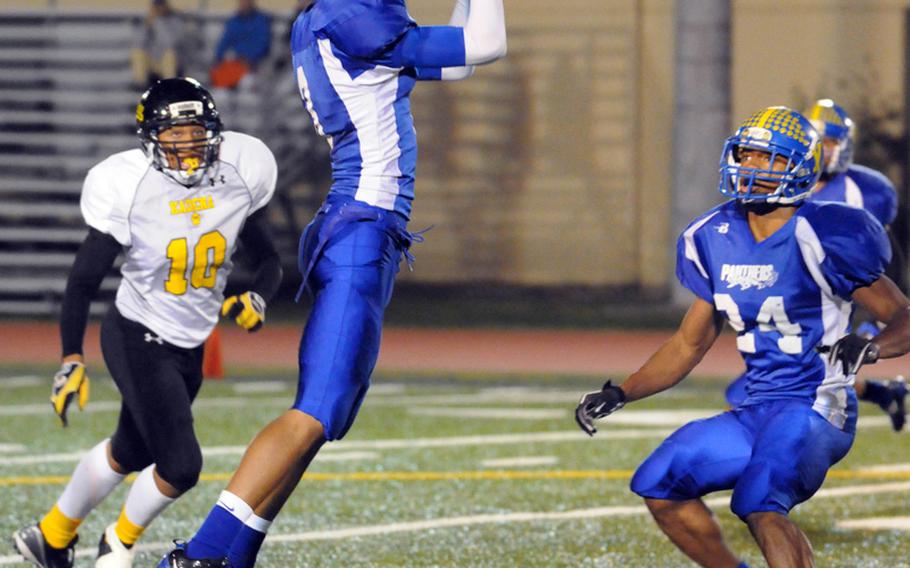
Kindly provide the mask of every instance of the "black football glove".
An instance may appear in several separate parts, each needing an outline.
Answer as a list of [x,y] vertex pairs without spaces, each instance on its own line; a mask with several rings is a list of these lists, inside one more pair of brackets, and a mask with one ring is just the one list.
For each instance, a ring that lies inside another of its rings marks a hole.
[[84,410],[89,398],[89,379],[86,373],[84,364],[80,362],[68,362],[62,364],[61,368],[54,377],[50,401],[54,410],[64,427],[68,426],[67,411],[74,399],[78,401],[79,409]]
[[606,416],[622,408],[625,404],[626,397],[621,388],[612,386],[612,381],[608,380],[600,391],[596,391],[585,394],[581,399],[575,413],[576,421],[581,429],[591,437],[597,431],[592,421]]
[[818,350],[823,353],[827,352],[829,365],[833,365],[839,361],[842,365],[843,372],[848,375],[855,375],[864,364],[874,364],[879,358],[879,347],[870,340],[863,338],[855,334],[849,334],[842,337],[829,348],[823,347]]
[[234,319],[238,325],[249,332],[254,332],[261,328],[265,321],[266,302],[258,293],[249,291],[242,294],[230,297],[225,300],[222,306],[221,313],[222,316]]

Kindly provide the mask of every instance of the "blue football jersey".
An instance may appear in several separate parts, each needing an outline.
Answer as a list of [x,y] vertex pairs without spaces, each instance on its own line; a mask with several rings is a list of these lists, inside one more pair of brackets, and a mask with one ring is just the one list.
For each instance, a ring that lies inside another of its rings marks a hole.
[[[446,26],[419,28],[408,13],[403,0],[320,0],[298,16],[293,27],[291,41],[294,67],[304,105],[312,117],[316,130],[330,143],[333,180],[331,191],[409,217],[414,196],[417,144],[409,97],[417,79],[440,79],[440,67],[465,65],[463,33],[460,28]],[[432,61],[436,68],[418,67],[415,61]]]
[[892,253],[883,227],[867,211],[832,202],[804,202],[786,224],[767,239],[757,243],[749,228],[746,212],[734,199],[714,208],[691,223],[678,240],[676,274],[683,285],[724,314],[737,334],[737,346],[746,364],[748,398],[743,405],[784,398],[810,399],[818,412],[840,428],[847,420],[847,392],[853,378],[844,376],[838,364],[830,368],[815,347],[831,345],[849,331],[853,290],[871,284],[882,275]]
[[863,166],[854,164],[847,170],[834,176],[819,190],[811,195],[810,199],[817,201],[831,201],[845,203],[854,207],[866,209],[884,226],[890,225],[894,220],[897,214],[897,194],[890,180],[879,171]]

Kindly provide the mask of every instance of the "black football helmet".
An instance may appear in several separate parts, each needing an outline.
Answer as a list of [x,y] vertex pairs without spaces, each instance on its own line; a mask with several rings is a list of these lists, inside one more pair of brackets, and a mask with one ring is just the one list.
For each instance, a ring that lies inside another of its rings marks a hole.
[[[210,93],[196,79],[180,77],[159,80],[142,95],[136,109],[137,132],[143,149],[155,167],[182,185],[190,187],[200,182],[208,169],[217,161],[223,127],[219,112]],[[181,142],[163,142],[158,138],[162,132],[170,128],[185,125],[202,125],[206,131],[205,137]]]

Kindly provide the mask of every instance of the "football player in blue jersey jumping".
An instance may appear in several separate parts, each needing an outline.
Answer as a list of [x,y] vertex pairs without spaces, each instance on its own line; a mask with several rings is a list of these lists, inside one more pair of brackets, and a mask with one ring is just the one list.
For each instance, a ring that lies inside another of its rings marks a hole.
[[409,97],[417,80],[463,79],[471,75],[474,65],[489,63],[506,56],[506,33],[502,0],[457,0],[449,26],[419,27],[408,13],[403,0],[316,0],[294,22],[291,43],[293,62],[305,108],[310,114],[317,130],[331,145],[333,184],[327,198],[300,240],[299,262],[304,288],[313,297],[314,305],[299,346],[299,389],[294,404],[254,438],[229,484],[195,536],[185,545],[170,552],[161,562],[161,567],[252,566],[266,531],[324,442],[341,439],[351,426],[367,390],[379,350],[382,319],[401,260],[415,236],[406,230],[413,200],[417,145]]
[[[829,468],[846,455],[855,437],[856,399],[852,384],[859,367],[910,351],[910,301],[884,273],[891,254],[885,229],[867,211],[837,203],[806,201],[822,170],[820,136],[805,117],[786,107],[770,107],[754,115],[726,142],[721,163],[720,192],[731,199],[694,220],[678,240],[677,277],[696,297],[675,334],[638,370],[617,387],[608,382],[600,391],[584,395],[575,413],[579,425],[589,434],[596,432],[592,421],[675,385],[693,369],[716,340],[725,318],[737,332],[737,345],[745,362],[748,398],[733,410],[685,425],[664,441],[635,472],[630,489],[642,496],[660,528],[690,558],[703,566],[732,567],[745,565],[725,544],[720,528],[701,498],[714,491],[732,489],[731,510],[747,524],[771,567],[813,566],[812,548],[804,533],[787,517],[790,510],[819,490]],[[887,325],[871,341],[848,332],[853,300]]]
[[[818,201],[833,201],[868,210],[887,230],[897,215],[897,193],[888,178],[876,170],[853,163],[855,125],[844,109],[829,99],[822,99],[815,102],[804,114],[822,137],[823,155],[822,173],[808,199]],[[907,386],[901,380],[881,381],[857,377],[855,388],[859,399],[875,403],[889,415],[894,431],[900,431],[905,423],[905,400],[907,393]],[[885,273],[906,293],[903,256],[890,230],[889,235],[892,248],[892,258]],[[747,398],[745,373],[727,386],[726,399],[730,407],[736,407]],[[875,322],[864,322],[857,329],[858,334],[873,337],[879,330]]]

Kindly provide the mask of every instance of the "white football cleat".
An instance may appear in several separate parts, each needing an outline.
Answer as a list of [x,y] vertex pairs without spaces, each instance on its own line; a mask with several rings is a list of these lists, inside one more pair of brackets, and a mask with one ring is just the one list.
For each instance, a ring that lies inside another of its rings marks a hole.
[[94,568],[132,568],[134,551],[124,545],[118,537],[115,530],[115,524],[111,524],[105,530],[99,543],[98,553]]

